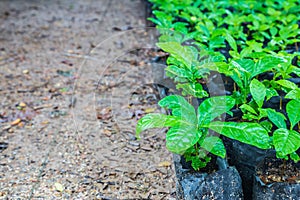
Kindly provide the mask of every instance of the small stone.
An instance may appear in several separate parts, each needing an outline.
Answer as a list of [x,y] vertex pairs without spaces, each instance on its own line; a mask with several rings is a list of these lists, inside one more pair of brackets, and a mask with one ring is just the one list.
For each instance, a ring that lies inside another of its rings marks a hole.
[[8,128],[8,133],[13,133],[15,131],[13,130],[15,129],[11,128],[9,130]]
[[130,141],[129,144],[133,146],[137,146],[137,147],[141,145],[137,142]]
[[28,74],[30,72],[28,71],[30,70],[26,69],[21,72],[24,74]]

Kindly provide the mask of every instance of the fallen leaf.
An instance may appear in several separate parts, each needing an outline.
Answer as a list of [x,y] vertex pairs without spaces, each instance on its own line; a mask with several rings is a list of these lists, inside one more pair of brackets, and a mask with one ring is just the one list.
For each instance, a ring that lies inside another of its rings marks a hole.
[[163,161],[159,163],[158,166],[161,167],[167,167],[171,166],[171,163],[168,161]]
[[97,117],[98,119],[107,120],[111,118],[112,116],[111,109],[109,106],[108,108],[104,108],[99,112],[97,113]]
[[112,134],[112,132],[106,129],[105,128],[102,132],[107,136],[110,137]]
[[145,108],[145,113],[152,113],[157,109],[153,108],[147,108],[146,110]]
[[56,190],[60,192],[62,192],[64,189],[63,185],[57,182],[54,184]]
[[11,121],[11,126],[13,126],[18,124],[22,121],[20,120],[22,119],[18,118],[17,119],[12,122]]

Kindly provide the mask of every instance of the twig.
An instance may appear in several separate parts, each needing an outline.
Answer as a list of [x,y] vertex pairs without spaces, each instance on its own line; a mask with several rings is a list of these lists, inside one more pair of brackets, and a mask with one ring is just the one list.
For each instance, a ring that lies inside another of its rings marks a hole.
[[32,109],[36,110],[34,111],[46,108],[52,107],[52,104],[46,104],[38,106],[37,106]]
[[69,53],[64,53],[63,55],[70,57],[81,58],[93,60],[97,61],[99,59],[86,55],[73,54]]

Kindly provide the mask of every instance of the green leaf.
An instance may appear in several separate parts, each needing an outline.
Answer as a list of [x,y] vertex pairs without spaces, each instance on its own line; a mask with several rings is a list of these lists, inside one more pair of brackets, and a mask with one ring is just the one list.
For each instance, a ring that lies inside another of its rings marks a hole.
[[276,83],[284,87],[291,89],[297,89],[298,87],[296,84],[290,81],[286,80],[280,80],[276,81]]
[[250,91],[252,95],[253,98],[259,107],[261,108],[264,102],[264,101],[266,94],[266,88],[263,83],[259,82],[257,79],[253,79],[250,84]]
[[258,108],[259,116],[259,120],[268,116],[267,114],[267,110],[263,108]]
[[253,68],[251,72],[251,77],[253,77],[257,76],[257,75],[272,69],[273,68],[277,68],[278,64],[282,63],[287,62],[284,58],[280,57],[272,56],[265,56],[257,62]]
[[211,122],[207,127],[229,138],[240,141],[241,142],[255,146],[262,149],[269,149],[270,147],[270,138],[267,131],[263,127],[256,123],[238,122],[240,123],[232,122]]
[[257,115],[257,112],[250,106],[246,104],[244,104],[239,107],[241,108],[243,113],[245,113],[245,111],[247,111],[253,114]]
[[189,71],[182,68],[180,68],[174,65],[170,65],[165,69],[168,73],[172,73],[170,74],[183,78],[188,78],[192,77],[192,73]]
[[240,88],[243,89],[251,83],[249,83],[251,75],[251,74],[248,70],[252,68],[253,68],[254,62],[248,59],[241,59],[239,60],[233,61],[233,60],[231,61],[229,66],[233,69],[233,74],[231,77]]
[[197,143],[200,138],[201,134],[193,126],[180,125],[180,126],[173,127],[168,130],[166,137],[166,146],[168,150],[174,153],[178,154],[182,154],[189,148]]
[[200,83],[185,83],[181,84],[177,84],[176,86],[176,89],[182,89],[182,93],[184,96],[189,95],[191,95],[195,97],[200,98],[207,97],[208,95],[209,94],[205,91]]
[[291,123],[291,127],[289,128],[293,129],[293,128],[300,120],[300,100],[292,100],[287,103],[286,108],[287,114]]
[[162,107],[167,108],[172,110],[172,115],[181,118],[181,120],[188,122],[192,125],[194,125],[197,123],[197,119],[195,110],[193,106],[186,101],[184,97],[176,95],[172,95],[164,98],[158,102],[158,105]]
[[[292,72],[295,73],[299,78],[300,76],[300,68],[292,65],[290,67]],[[298,62],[299,64],[299,61]]]
[[273,125],[270,121],[266,120],[263,121],[261,121],[260,124],[263,128],[265,128],[269,133],[272,129]]
[[300,134],[297,132],[293,130],[283,129],[285,128],[282,128],[275,130],[273,134],[273,144],[275,148],[276,152],[283,156],[289,154],[290,154],[296,151],[300,148]]
[[268,108],[267,111],[268,118],[269,118],[272,123],[273,121],[273,125],[274,124],[279,128],[286,128],[286,121],[285,123],[286,118],[282,113],[278,112],[277,112],[274,110],[270,108]]
[[267,101],[271,98],[275,96],[279,96],[278,92],[273,88],[267,88],[266,91],[266,99]]
[[274,36],[277,34],[278,30],[276,27],[271,27],[270,30],[271,35]]
[[138,122],[136,128],[136,137],[139,138],[141,132],[147,129],[154,128],[158,128],[176,126],[174,125],[180,124],[181,120],[181,118],[173,116],[166,115],[158,113],[150,113],[141,118]]
[[285,98],[292,99],[300,99],[300,89],[298,88],[291,90],[290,92],[286,94]]
[[254,65],[254,62],[252,60],[248,59],[241,59],[237,60],[232,60],[230,64],[235,68],[241,73],[251,74],[250,73]]
[[199,66],[197,66],[197,69],[206,68],[213,71],[218,71],[216,72],[222,73],[228,76],[234,75],[233,74],[232,70],[230,70],[227,63],[225,62],[207,62],[209,63],[205,63]]
[[237,52],[237,45],[235,39],[231,36],[229,32],[226,32],[225,38],[232,49],[236,52]]
[[196,60],[197,60],[198,54],[196,48],[195,48],[191,46],[182,46],[180,43],[176,42],[164,42],[162,43],[157,43],[158,48],[159,47],[166,52],[170,53],[173,56],[181,62],[185,64],[189,69],[191,69],[193,61]]
[[300,159],[299,155],[295,152],[294,152],[290,154],[290,158],[296,163],[300,161]]
[[211,97],[203,101],[199,107],[198,108],[198,124],[201,128],[201,126],[209,124],[212,120],[224,113],[228,112],[235,104],[235,100],[232,97],[228,96],[218,96],[214,97]]
[[209,137],[206,137],[202,143],[200,144],[202,148],[203,148],[209,152],[213,154],[222,158],[225,158],[226,154],[226,150],[224,145],[221,139],[217,137],[213,136]]

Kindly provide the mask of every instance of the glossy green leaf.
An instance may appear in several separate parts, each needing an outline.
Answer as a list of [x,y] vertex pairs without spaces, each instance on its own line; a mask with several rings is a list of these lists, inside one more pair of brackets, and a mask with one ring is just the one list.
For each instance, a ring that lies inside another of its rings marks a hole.
[[[292,65],[290,67],[292,72],[295,73],[299,78],[300,76],[300,68]],[[299,62],[299,61],[298,60],[298,62]]]
[[276,81],[276,83],[284,87],[291,89],[297,89],[298,87],[296,84],[290,81],[286,80],[280,80]]
[[213,154],[222,158],[225,158],[226,152],[225,146],[224,145],[221,139],[217,137],[213,136],[209,137],[206,137],[202,143],[200,144],[202,148],[203,148],[209,152]]
[[231,36],[229,32],[228,31],[225,35],[225,38],[232,49],[236,52],[237,52],[237,45],[235,39]]
[[300,156],[295,152],[294,152],[290,154],[290,158],[296,163],[300,161]]
[[269,118],[271,122],[277,126],[279,128],[286,128],[286,121],[285,123],[286,118],[282,113],[278,112],[277,112],[274,110],[270,108],[268,108],[267,111],[268,118]]
[[262,121],[259,123],[259,124],[269,132],[272,130],[273,125],[270,121],[266,120]]
[[208,93],[205,91],[200,83],[192,83],[188,82],[190,83],[177,84],[175,88],[179,90],[182,89],[182,94],[185,96],[190,95],[199,98],[208,97]]
[[292,99],[300,99],[300,89],[298,88],[291,90],[290,92],[286,94],[285,98]]
[[278,151],[280,154],[281,155],[285,155],[290,154],[296,151],[300,148],[300,134],[297,132],[293,130],[283,129],[285,128],[282,128],[275,130],[273,134],[273,144],[277,153]]
[[208,99],[204,100],[198,108],[197,114],[198,120],[198,124],[201,128],[201,126],[209,124],[212,120],[224,113],[228,112],[235,104],[235,100],[232,97],[228,96],[215,96],[217,97],[212,97]]
[[180,43],[176,42],[165,42],[161,43],[157,43],[157,46],[164,50],[164,51],[169,53],[177,59],[183,63],[190,69],[194,60],[197,60],[198,55],[196,50],[195,47],[189,46],[182,46]]
[[252,60],[248,59],[241,59],[237,60],[232,60],[230,64],[232,64],[230,65],[234,67],[233,68],[237,69],[239,73],[244,74],[244,73],[249,74],[250,74],[251,71],[250,71],[253,67],[254,66],[254,62]]
[[291,130],[300,120],[300,100],[292,100],[288,102],[286,108],[287,114],[291,124]]
[[257,112],[250,106],[246,104],[244,104],[240,106],[240,110],[241,108],[244,114],[245,112],[246,111],[247,111],[253,114],[257,115]]
[[181,118],[181,120],[186,121],[193,125],[197,123],[197,119],[195,110],[193,106],[186,101],[184,97],[176,95],[172,95],[164,98],[158,102],[159,106],[173,110],[172,111],[172,115]]
[[178,154],[182,154],[189,148],[197,143],[201,135],[196,128],[192,126],[181,125],[179,126],[173,127],[168,130],[166,137],[166,146],[168,150],[174,153]]
[[248,85],[249,79],[250,81],[251,74],[248,70],[250,69],[247,69],[252,67],[253,61],[245,59],[240,59],[242,60],[232,61],[231,60],[229,67],[232,68],[233,74],[231,77],[234,81],[241,89],[245,88],[245,85]]
[[199,69],[202,68],[206,68],[213,71],[218,71],[216,72],[222,73],[228,76],[234,75],[233,74],[232,70],[230,70],[227,63],[225,62],[207,62],[209,63],[205,63],[200,66],[196,67]]
[[178,67],[174,65],[169,65],[165,70],[169,73],[171,73],[173,75],[178,76],[176,77],[187,78],[192,77],[192,75],[191,71],[183,69],[183,68]]
[[271,27],[270,30],[271,35],[274,36],[278,33],[278,29],[275,27]]
[[178,125],[181,120],[181,118],[173,116],[166,115],[158,113],[150,113],[141,118],[138,122],[136,128],[136,134],[137,138],[139,138],[141,132],[147,129],[154,128],[170,127],[173,126]]
[[272,56],[264,56],[263,58],[258,61],[252,69],[251,73],[251,77],[254,77],[262,73],[272,69],[272,68],[276,68],[278,64],[282,63],[287,62],[284,58],[280,57]]
[[259,118],[259,120],[268,116],[267,114],[267,110],[263,108],[258,108]]
[[279,96],[278,92],[273,88],[267,88],[266,91],[266,99],[267,101],[271,98],[275,96]]
[[267,131],[263,127],[256,123],[238,122],[240,123],[232,122],[211,122],[207,127],[229,138],[240,141],[241,142],[255,146],[262,149],[269,149],[270,147],[270,138]]
[[250,91],[252,95],[253,98],[259,107],[261,108],[264,102],[264,100],[266,96],[266,88],[263,83],[259,82],[257,79],[253,79],[250,84]]

